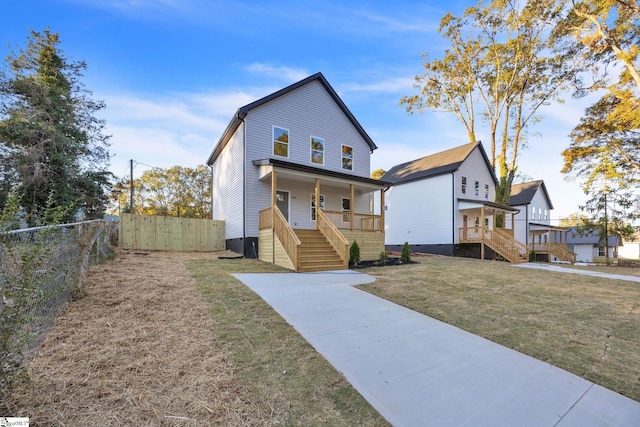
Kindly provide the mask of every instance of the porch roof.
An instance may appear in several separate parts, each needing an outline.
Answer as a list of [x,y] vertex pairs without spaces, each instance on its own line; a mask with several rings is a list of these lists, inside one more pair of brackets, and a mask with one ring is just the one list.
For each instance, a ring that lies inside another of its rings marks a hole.
[[531,232],[536,231],[562,231],[567,232],[570,230],[567,227],[555,226],[548,224],[538,223],[534,222],[530,222],[529,224]]
[[458,206],[459,210],[470,209],[477,209],[481,207],[485,207],[500,211],[508,212],[513,213],[519,213],[520,209],[509,206],[496,203],[485,200],[481,200],[467,199],[458,198]]
[[382,180],[378,180],[365,177],[356,176],[344,173],[319,168],[270,158],[270,159],[253,160],[255,166],[265,169],[260,175],[260,179],[263,180],[271,176],[271,172],[274,170],[283,174],[286,179],[287,176],[294,178],[298,181],[314,182],[316,178],[322,178],[331,182],[336,186],[354,184],[357,189],[363,192],[368,192],[382,190],[390,186],[389,182]]

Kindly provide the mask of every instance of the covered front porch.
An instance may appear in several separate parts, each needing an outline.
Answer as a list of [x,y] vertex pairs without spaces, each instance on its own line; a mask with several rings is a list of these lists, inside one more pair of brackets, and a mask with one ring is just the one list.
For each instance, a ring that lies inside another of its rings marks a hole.
[[378,197],[384,206],[384,182],[270,159],[259,163],[261,183],[270,185],[270,205],[259,210],[259,232],[258,257],[262,260],[289,268],[297,272],[342,269],[348,268],[349,248],[354,241],[358,243],[362,260],[378,259],[384,248],[384,211],[379,215],[373,214],[373,198]]
[[536,258],[540,257],[542,261],[552,262],[556,261],[574,263],[576,262],[576,254],[568,249],[567,241],[569,230],[563,227],[555,227],[544,224],[529,223],[530,243],[530,251],[535,254]]
[[[512,226],[519,210],[508,206],[486,201],[458,199],[458,209],[461,220],[462,227],[459,228],[458,243],[463,244],[480,244],[480,258],[484,260],[487,247],[506,260],[513,263],[528,262],[529,250],[525,244],[515,239]],[[508,215],[512,221],[506,221]],[[510,224],[512,228],[505,228]]]

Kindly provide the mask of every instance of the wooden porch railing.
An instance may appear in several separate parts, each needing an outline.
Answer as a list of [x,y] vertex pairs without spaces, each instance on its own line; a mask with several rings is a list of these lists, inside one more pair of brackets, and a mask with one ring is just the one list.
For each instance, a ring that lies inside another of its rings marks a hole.
[[259,228],[262,229],[271,228],[273,223],[274,236],[278,238],[294,267],[295,271],[299,271],[299,263],[301,242],[293,230],[290,226],[277,206],[273,206],[268,208],[264,209],[259,212]]
[[561,261],[571,262],[572,264],[576,262],[576,254],[567,248],[566,244],[552,243],[551,246],[551,254]]
[[575,263],[576,259],[576,254],[568,249],[566,243],[560,243],[548,242],[546,243],[531,243],[531,250],[537,253],[546,253],[552,256],[561,261]]
[[527,262],[529,254],[529,248],[525,245],[499,229],[490,229],[475,227],[473,228],[461,228],[459,236],[461,243],[483,243],[510,262],[514,263]]
[[267,208],[259,211],[259,228],[260,230],[265,229],[272,228],[273,224],[272,215],[273,217],[273,211],[271,207]]
[[336,227],[325,214],[325,211],[318,209],[316,216],[316,226],[330,243],[340,256],[343,262],[345,268],[348,268],[349,256],[349,243]]
[[382,231],[382,217],[379,215],[353,213],[353,224],[351,221],[351,212],[335,211],[322,210],[328,219],[337,229],[342,230],[365,231],[375,232],[376,231]]

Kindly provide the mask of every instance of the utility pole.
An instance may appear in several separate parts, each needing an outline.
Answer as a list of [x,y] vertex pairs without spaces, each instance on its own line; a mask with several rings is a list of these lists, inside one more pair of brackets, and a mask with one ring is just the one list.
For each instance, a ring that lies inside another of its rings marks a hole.
[[134,193],[133,172],[133,159],[130,159],[130,211],[133,216],[134,213]]
[[605,255],[606,265],[609,266],[610,264],[609,254],[608,247],[608,223],[607,198],[608,188],[605,188],[604,197],[604,237]]

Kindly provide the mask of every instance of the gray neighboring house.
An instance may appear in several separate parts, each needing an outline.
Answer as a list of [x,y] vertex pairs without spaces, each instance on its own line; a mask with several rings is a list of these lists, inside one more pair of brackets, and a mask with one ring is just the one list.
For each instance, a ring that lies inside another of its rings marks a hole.
[[[372,216],[369,199],[374,192],[384,195],[385,181],[370,179],[370,154],[378,148],[322,74],[318,73],[238,109],[207,160],[212,170],[212,219],[225,220],[226,248],[249,257],[258,257],[301,272],[295,242],[310,234],[309,230],[318,230],[316,207],[324,213],[343,236],[329,237],[340,253],[343,239],[362,242],[361,250],[376,260],[384,247],[384,213]],[[273,225],[281,217],[290,237],[273,237],[284,227]],[[324,265],[332,266],[328,257]],[[318,255],[318,264],[322,264],[322,258]]]
[[[604,241],[597,231],[589,231],[581,234],[575,226],[569,229],[567,245],[568,243],[568,249],[576,253],[576,262],[599,263],[605,263],[606,257]],[[622,241],[619,236],[608,236],[608,241],[607,248],[609,255],[610,261],[616,262],[618,255],[618,248],[622,245]]]

